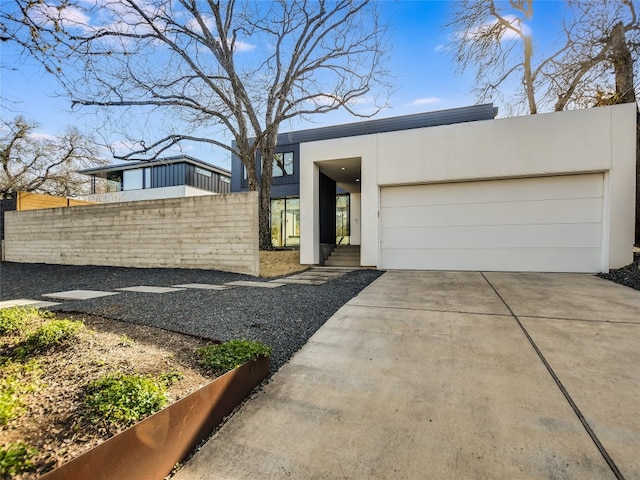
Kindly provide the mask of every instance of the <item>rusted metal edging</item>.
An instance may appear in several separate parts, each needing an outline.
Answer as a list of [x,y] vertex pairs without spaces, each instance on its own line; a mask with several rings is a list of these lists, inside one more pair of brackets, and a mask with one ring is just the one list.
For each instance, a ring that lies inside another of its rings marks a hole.
[[40,480],[161,480],[169,474],[175,465],[187,457],[204,438],[229,415],[269,373],[269,358],[261,357],[255,361],[249,362],[217,378],[197,391],[149,417],[67,463],[42,476]]

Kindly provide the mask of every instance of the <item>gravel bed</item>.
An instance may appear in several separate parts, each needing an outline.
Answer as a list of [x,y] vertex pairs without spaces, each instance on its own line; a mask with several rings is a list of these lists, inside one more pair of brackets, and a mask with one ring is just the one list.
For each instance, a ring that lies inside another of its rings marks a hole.
[[[115,295],[82,301],[62,301],[61,305],[51,307],[51,311],[86,313],[129,322],[147,325],[218,341],[242,338],[261,341],[272,347],[271,370],[275,372],[343,305],[384,272],[371,270],[356,270],[318,286],[300,285],[287,285],[273,289],[242,287],[225,290],[209,290],[191,289],[163,294],[124,292]],[[0,300],[24,298],[40,299],[42,294],[79,289],[112,291],[119,288],[143,285],[168,287],[177,284],[198,283],[219,284],[238,280],[267,281],[244,275],[217,271],[178,269],[154,269],[9,263],[4,261],[0,267]]]
[[640,290],[640,253],[634,253],[634,262],[628,266],[615,270],[613,270],[608,273],[597,275],[600,277],[637,290]]

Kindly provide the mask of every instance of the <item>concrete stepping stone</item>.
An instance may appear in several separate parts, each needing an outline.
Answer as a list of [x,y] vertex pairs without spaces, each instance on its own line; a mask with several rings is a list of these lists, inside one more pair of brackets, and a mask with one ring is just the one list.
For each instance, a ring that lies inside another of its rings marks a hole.
[[24,299],[17,299],[15,300],[9,300],[0,302],[0,309],[7,308],[16,307],[43,308],[53,306],[61,304],[57,302],[50,302],[38,300]]
[[235,287],[230,285],[224,284],[210,284],[190,283],[192,284],[187,284],[173,285],[173,287],[191,289],[196,289],[217,290],[225,290],[234,288]]
[[65,300],[84,300],[101,297],[113,295],[117,295],[119,292],[112,292],[89,290],[70,290],[72,291],[54,292],[56,293],[45,294],[41,295],[44,297]]
[[282,278],[284,279],[280,279],[276,280],[281,284],[292,284],[313,285],[315,286],[320,285],[326,283],[326,280],[312,280],[306,279],[286,278]]
[[344,275],[347,272],[334,272],[314,271],[313,270],[298,274],[293,276],[306,275],[310,275],[318,277],[327,278],[337,278]]
[[240,286],[248,287],[269,288],[275,288],[280,287],[285,285],[280,280],[277,281],[266,282],[248,281],[235,281],[226,283],[225,285]]
[[302,275],[293,275],[285,278],[288,279],[313,280],[322,281],[326,282],[335,278],[338,278],[333,276],[331,277],[322,276],[310,274],[306,274]]
[[143,286],[139,286],[120,288],[116,290],[125,291],[143,293],[168,293],[172,292],[183,291],[185,288],[166,287],[162,287],[152,286],[141,285]]

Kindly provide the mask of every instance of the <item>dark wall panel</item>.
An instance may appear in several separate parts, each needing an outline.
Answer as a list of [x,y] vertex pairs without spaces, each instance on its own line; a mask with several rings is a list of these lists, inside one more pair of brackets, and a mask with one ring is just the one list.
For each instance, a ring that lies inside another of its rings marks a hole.
[[319,209],[320,231],[320,243],[332,244],[336,244],[336,182],[332,179],[320,172],[319,177]]
[[4,211],[15,211],[17,207],[17,202],[16,198],[11,198],[9,199],[4,199],[0,200],[0,240],[4,239]]

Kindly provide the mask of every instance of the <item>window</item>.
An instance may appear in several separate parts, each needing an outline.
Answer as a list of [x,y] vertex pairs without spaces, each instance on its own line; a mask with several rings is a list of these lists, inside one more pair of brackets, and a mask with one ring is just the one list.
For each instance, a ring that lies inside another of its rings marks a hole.
[[144,187],[142,187],[146,189],[148,188],[152,188],[151,181],[151,168],[145,168],[144,171]]
[[225,176],[220,176],[220,181],[224,183],[230,184],[231,182],[230,178]]
[[131,170],[125,170],[123,173],[123,190],[134,190],[143,188],[143,169],[133,169]]
[[272,245],[276,247],[284,247],[299,246],[300,224],[300,211],[299,198],[281,198],[271,200],[271,223]]
[[293,175],[294,171],[293,152],[276,153],[273,160],[273,168],[272,177],[281,177],[286,176]]
[[200,167],[196,167],[195,169],[195,173],[201,175],[211,178],[212,174],[212,172],[201,168]]
[[122,173],[120,170],[115,172],[109,172],[106,174],[107,184],[107,192],[118,192],[122,190],[122,186],[123,182]]

